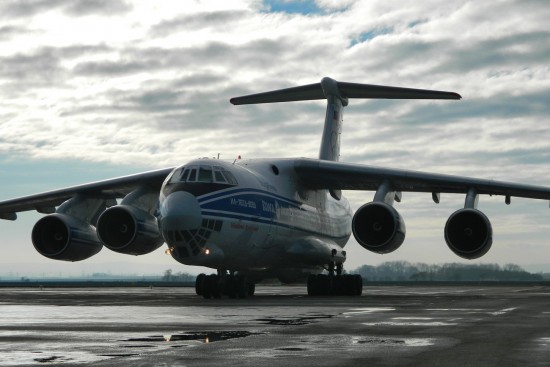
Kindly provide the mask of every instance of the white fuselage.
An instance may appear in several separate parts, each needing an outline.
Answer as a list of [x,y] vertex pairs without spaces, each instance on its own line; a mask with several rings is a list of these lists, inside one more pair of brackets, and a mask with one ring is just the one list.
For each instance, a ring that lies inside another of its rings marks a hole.
[[[289,248],[305,239],[340,249],[345,245],[351,234],[351,210],[345,197],[337,200],[330,196],[327,190],[309,190],[301,185],[294,173],[294,160],[253,160],[230,162],[212,159],[199,159],[175,170],[164,182],[160,197],[161,214],[160,223],[162,232],[174,258],[181,263],[230,270],[260,270],[317,265],[324,264],[314,264],[315,254],[304,262],[304,257],[289,256]],[[195,200],[187,193],[193,194],[200,209],[199,214],[195,203],[189,204],[199,218],[188,218],[183,213],[180,221],[168,230],[162,226],[163,205],[174,194],[184,197],[187,202]],[[185,223],[200,221],[200,228],[191,228]],[[180,183],[175,175],[184,173],[186,177]],[[186,171],[195,172],[192,179]],[[202,166],[202,177],[198,176]],[[209,171],[213,178],[209,180]]]

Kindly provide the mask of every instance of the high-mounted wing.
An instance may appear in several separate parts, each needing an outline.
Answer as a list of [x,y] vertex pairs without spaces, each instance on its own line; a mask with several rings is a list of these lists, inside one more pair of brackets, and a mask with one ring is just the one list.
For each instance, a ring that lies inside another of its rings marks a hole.
[[16,212],[36,210],[42,213],[51,213],[55,207],[74,196],[80,194],[84,194],[88,197],[107,199],[114,199],[123,197],[138,187],[143,186],[153,189],[160,189],[163,181],[173,168],[162,169],[146,172],[100,181],[65,188],[32,195],[13,199],[0,202],[0,219],[16,220]]
[[392,191],[413,192],[451,193],[467,193],[474,188],[477,194],[497,195],[550,200],[550,188],[537,186],[457,176],[387,168],[310,159],[296,159],[295,164],[295,171],[302,181],[310,189],[356,190],[377,190],[384,182],[388,183]]
[[341,195],[340,190],[376,190],[373,201],[365,204],[356,211],[352,223],[352,229],[357,242],[371,252],[388,253],[394,251],[403,243],[406,231],[404,221],[392,204],[401,200],[400,192],[431,192],[433,200],[438,203],[440,199],[439,193],[460,193],[465,194],[464,208],[456,210],[448,219],[444,229],[445,239],[450,249],[457,255],[466,259],[476,259],[487,253],[492,246],[492,227],[488,217],[476,208],[479,194],[506,196],[505,202],[509,205],[511,196],[538,199],[550,199],[550,188],[513,183],[456,176],[342,163],[329,161],[306,159],[296,159],[293,167],[303,185],[311,189],[328,189],[333,197],[339,199]]

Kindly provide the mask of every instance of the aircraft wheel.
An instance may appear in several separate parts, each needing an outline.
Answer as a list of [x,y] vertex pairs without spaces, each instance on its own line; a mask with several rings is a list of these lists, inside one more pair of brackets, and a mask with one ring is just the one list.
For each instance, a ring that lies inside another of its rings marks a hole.
[[238,298],[246,298],[248,294],[248,282],[246,277],[242,275],[237,275],[235,278],[235,288],[236,294]]
[[204,279],[203,280],[203,284],[202,295],[204,299],[208,299],[212,298],[212,288],[213,288],[211,283],[212,283],[211,275],[205,275]]
[[353,295],[356,296],[360,296],[362,295],[363,287],[363,280],[361,275],[357,274],[356,274],[352,276],[355,278],[355,282],[354,283],[355,287],[354,289],[355,291]]
[[211,276],[210,274],[212,288],[211,289],[212,293],[212,297],[217,299],[221,298],[222,294],[222,291],[220,282],[220,278],[218,275],[212,274]]
[[233,276],[227,276],[225,279],[223,286],[224,294],[233,299],[237,297],[238,289],[238,285],[235,277]]
[[249,282],[248,285],[248,291],[247,289],[248,294],[246,295],[250,296],[254,296],[255,292],[255,283],[253,282]]
[[205,276],[203,284],[203,296],[205,299],[216,298],[221,298],[221,293],[219,277],[217,275],[213,274],[211,275]]
[[318,288],[317,275],[311,274],[308,276],[307,283],[307,291],[309,296],[317,296],[318,294]]
[[204,287],[204,282],[206,275],[203,273],[202,273],[197,276],[195,284],[195,288],[196,294],[200,296],[203,295]]
[[331,294],[331,282],[329,276],[322,274],[317,275],[310,275],[308,278],[307,288],[308,290],[308,295],[313,296],[326,296]]

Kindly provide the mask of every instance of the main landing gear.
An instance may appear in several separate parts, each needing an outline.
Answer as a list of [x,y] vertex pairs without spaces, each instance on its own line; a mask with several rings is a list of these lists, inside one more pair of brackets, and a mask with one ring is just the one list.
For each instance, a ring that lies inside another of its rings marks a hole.
[[209,275],[203,274],[199,274],[196,279],[195,285],[196,295],[202,295],[205,299],[216,298],[220,298],[225,295],[230,298],[245,298],[249,296],[253,296],[255,291],[255,283],[248,281],[247,277],[239,274],[235,275],[234,272],[218,271],[218,274],[213,274]]
[[357,274],[353,275],[349,274],[342,274],[342,264],[337,264],[331,263],[328,269],[329,274],[309,275],[307,282],[307,290],[309,296],[334,296],[338,295],[345,296],[360,296],[362,293],[363,284],[361,276]]

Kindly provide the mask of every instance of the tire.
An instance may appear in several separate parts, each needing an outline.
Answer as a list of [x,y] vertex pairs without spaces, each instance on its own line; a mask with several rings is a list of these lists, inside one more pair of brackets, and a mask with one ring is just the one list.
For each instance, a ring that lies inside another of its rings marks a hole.
[[361,275],[357,274],[356,274],[352,276],[355,278],[354,287],[354,291],[355,291],[353,295],[356,296],[360,296],[362,295],[363,287],[363,280]]
[[253,282],[249,282],[248,285],[248,295],[249,297],[254,296],[255,292],[255,283]]
[[237,297],[242,299],[247,297],[248,293],[248,283],[247,278],[243,275],[238,275],[234,278],[235,280],[234,282],[235,286],[235,290]]
[[307,283],[307,290],[308,296],[317,296],[318,294],[318,288],[317,283],[318,285],[317,279],[317,275],[311,274],[308,276]]
[[208,277],[209,279],[209,284],[211,292],[211,296],[216,299],[220,299],[222,294],[221,295],[220,277],[217,275],[213,274]]
[[201,296],[203,295],[204,287],[204,282],[206,275],[203,273],[202,273],[198,275],[195,282],[195,290],[197,295]]

